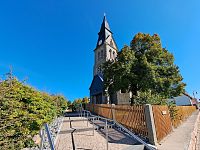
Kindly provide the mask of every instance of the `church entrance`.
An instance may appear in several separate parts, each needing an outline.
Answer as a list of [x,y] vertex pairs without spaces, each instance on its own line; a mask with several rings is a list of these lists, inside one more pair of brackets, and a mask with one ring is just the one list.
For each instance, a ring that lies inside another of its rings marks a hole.
[[102,93],[101,93],[97,95],[96,96],[96,104],[102,104]]

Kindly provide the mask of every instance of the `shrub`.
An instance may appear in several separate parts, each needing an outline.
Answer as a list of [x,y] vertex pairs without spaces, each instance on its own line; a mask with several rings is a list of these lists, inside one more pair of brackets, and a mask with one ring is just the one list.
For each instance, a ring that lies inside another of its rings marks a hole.
[[55,117],[62,114],[63,110],[65,110],[67,106],[67,103],[63,96],[55,96],[57,95],[52,96],[46,93],[40,92],[33,88],[23,83],[12,77],[7,79],[0,82],[0,141],[0,146],[2,150],[15,149],[21,149],[25,147],[29,147],[33,146],[34,142],[32,141],[32,137],[37,134],[43,124],[51,122]]

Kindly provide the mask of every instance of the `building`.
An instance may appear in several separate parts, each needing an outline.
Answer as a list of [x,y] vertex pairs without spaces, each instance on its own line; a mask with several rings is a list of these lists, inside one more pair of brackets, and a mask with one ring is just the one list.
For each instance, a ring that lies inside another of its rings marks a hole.
[[109,26],[106,16],[104,16],[103,21],[101,25],[100,31],[98,34],[98,38],[97,42],[96,47],[94,50],[94,62],[93,75],[93,79],[90,88],[90,102],[96,104],[105,104],[109,103],[120,104],[129,104],[130,102],[130,94],[128,93],[122,93],[121,90],[108,97],[105,96],[103,76],[103,72],[102,67],[103,63],[104,63],[109,60],[115,61],[115,59],[117,56],[117,54],[118,50],[117,45],[113,37],[113,34]]
[[168,99],[168,102],[173,102],[178,106],[197,106],[198,104],[197,99],[192,97],[188,94],[187,93],[183,93],[181,96],[178,96],[171,99]]

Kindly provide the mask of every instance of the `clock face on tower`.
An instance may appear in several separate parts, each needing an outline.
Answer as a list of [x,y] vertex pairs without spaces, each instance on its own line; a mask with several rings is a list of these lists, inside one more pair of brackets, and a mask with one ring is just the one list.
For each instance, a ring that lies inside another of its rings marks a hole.
[[102,40],[100,40],[98,44],[99,45],[103,44],[102,43]]

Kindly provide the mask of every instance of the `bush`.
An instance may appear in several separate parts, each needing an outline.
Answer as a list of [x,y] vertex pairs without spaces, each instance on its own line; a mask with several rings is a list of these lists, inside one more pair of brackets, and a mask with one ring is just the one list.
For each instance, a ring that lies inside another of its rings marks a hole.
[[33,88],[19,81],[15,78],[9,78],[0,82],[0,117],[1,115],[0,122],[0,146],[2,150],[15,149],[21,149],[25,147],[29,147],[33,146],[34,142],[32,140],[33,136],[37,134],[43,124],[51,122],[55,117],[61,115],[67,106],[67,102],[63,96],[55,96],[57,95],[52,96],[46,93],[40,92]]
[[142,92],[138,92],[137,96],[134,97],[134,104],[145,104],[160,105],[165,105],[166,103],[166,101],[161,95],[152,93],[149,89],[148,91]]

